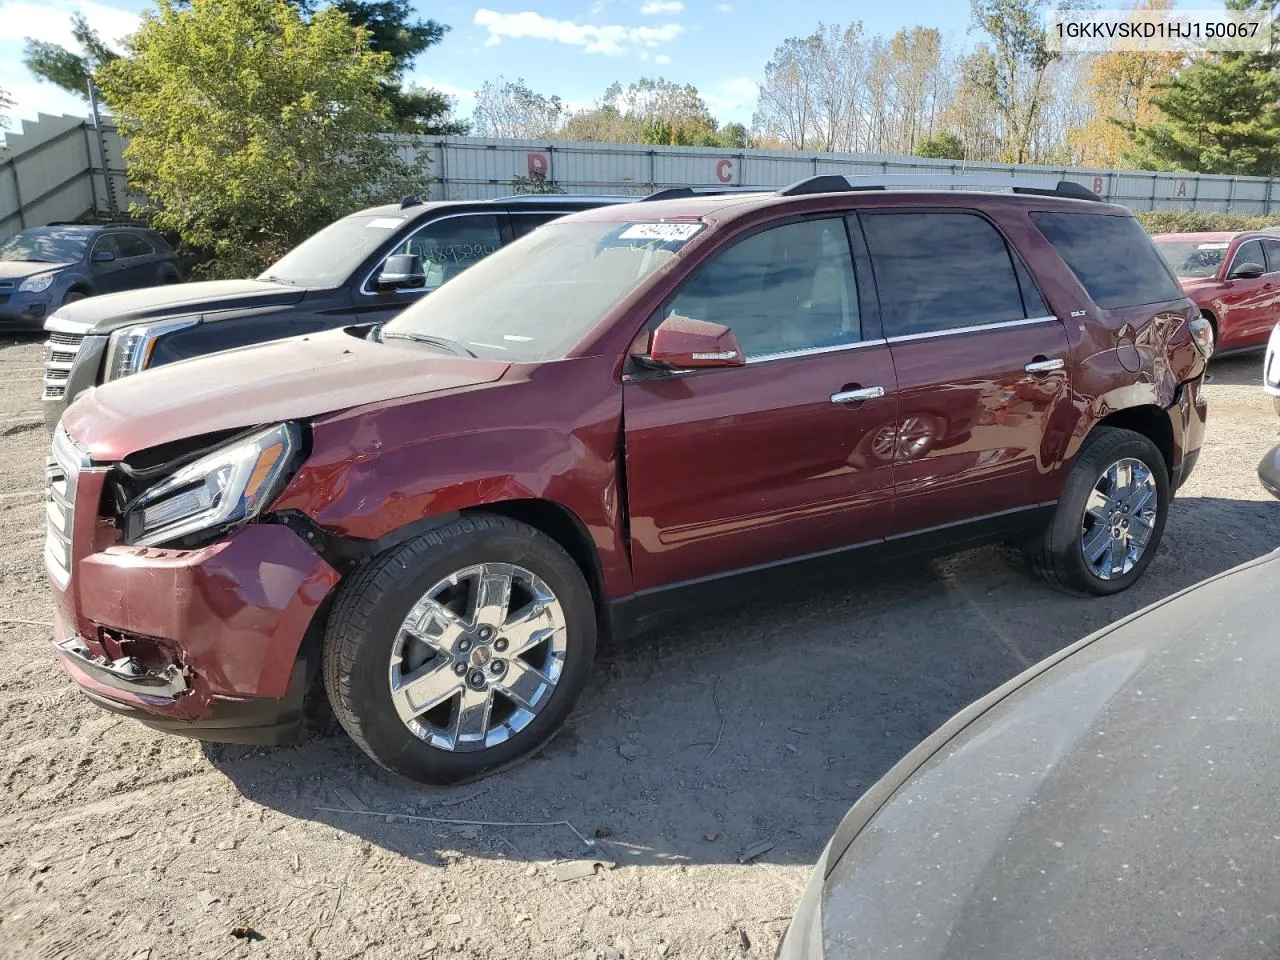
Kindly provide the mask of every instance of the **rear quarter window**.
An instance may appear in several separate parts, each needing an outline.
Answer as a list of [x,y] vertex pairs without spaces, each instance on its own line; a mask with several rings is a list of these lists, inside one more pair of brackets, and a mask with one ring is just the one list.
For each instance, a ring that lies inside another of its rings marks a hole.
[[1108,309],[1172,301],[1183,298],[1183,292],[1164,259],[1136,219],[1126,216],[1091,214],[1034,212],[1031,219],[1073,272],[1098,307]]

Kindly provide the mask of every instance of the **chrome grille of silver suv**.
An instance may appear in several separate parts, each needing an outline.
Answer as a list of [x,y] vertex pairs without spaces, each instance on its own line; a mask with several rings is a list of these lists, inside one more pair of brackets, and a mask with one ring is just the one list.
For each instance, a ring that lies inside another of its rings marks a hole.
[[46,462],[47,493],[45,558],[51,576],[63,587],[70,581],[72,554],[72,535],[77,484],[80,472],[89,461],[60,425],[54,433],[51,456]]
[[46,354],[43,383],[45,399],[62,399],[65,394],[67,382],[77,354],[85,337],[84,333],[50,332],[46,345]]

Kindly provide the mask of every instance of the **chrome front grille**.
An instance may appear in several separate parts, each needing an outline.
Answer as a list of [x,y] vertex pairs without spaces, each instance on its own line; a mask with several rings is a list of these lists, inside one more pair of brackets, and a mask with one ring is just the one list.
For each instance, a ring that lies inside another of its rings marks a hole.
[[72,535],[77,484],[80,472],[88,461],[63,429],[58,427],[54,435],[51,455],[46,462],[46,479],[47,483],[45,560],[50,573],[61,588],[65,587],[71,577],[72,549]]
[[65,397],[66,382],[69,378],[76,357],[85,335],[65,332],[51,332],[46,343],[46,356],[43,383],[45,399],[56,400]]

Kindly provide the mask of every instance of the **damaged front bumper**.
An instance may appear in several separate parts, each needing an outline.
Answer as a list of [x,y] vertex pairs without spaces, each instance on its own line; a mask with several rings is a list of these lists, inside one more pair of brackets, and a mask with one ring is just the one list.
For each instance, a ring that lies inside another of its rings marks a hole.
[[[279,524],[250,524],[219,542],[194,551],[112,545],[93,549],[96,522],[77,517],[71,537],[69,577],[51,561],[50,577],[55,603],[54,649],[66,673],[96,704],[169,732],[206,739],[271,744],[291,739],[300,730],[304,698],[318,649],[319,612],[340,576],[295,533]],[[80,476],[79,503],[96,503],[91,472]]]

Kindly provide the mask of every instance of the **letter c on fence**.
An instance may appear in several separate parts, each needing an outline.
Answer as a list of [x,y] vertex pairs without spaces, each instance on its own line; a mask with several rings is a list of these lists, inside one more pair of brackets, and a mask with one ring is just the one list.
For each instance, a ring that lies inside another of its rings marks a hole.
[[721,159],[716,166],[716,176],[718,181],[723,184],[727,184],[732,183],[734,178],[733,161],[728,159]]
[[527,159],[528,175],[530,178],[539,177],[545,178],[548,172],[549,162],[547,155],[540,153],[527,153]]

